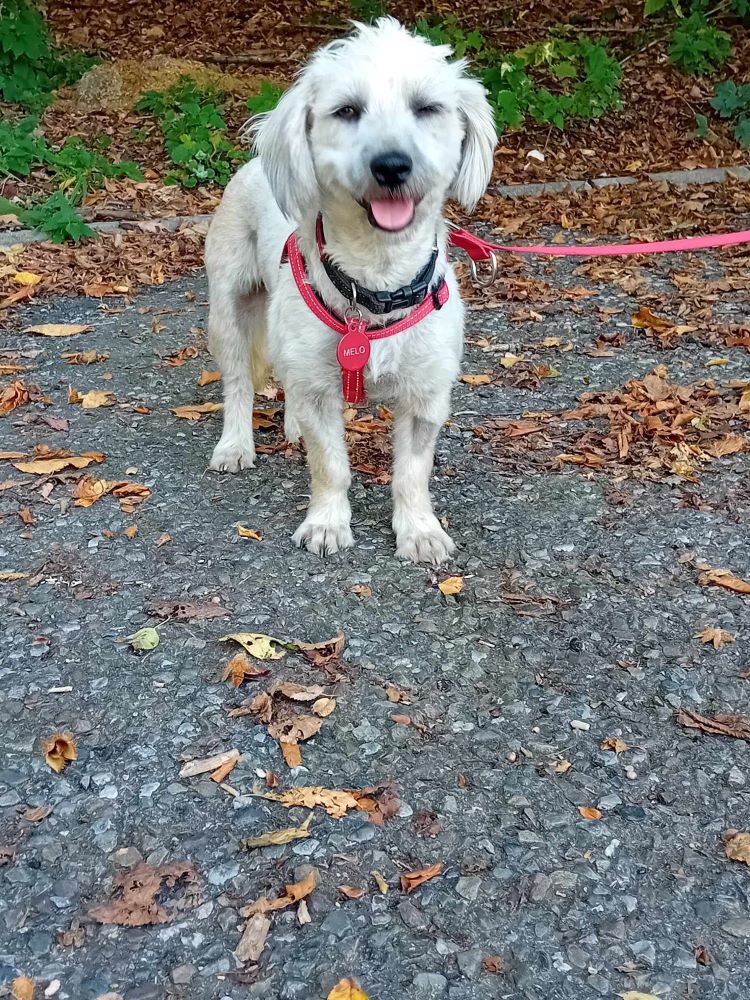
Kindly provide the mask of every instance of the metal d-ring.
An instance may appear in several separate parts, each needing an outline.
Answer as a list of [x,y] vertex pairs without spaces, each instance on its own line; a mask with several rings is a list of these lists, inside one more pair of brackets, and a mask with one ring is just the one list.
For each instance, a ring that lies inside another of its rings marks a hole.
[[361,321],[363,318],[363,314],[358,305],[356,286],[355,282],[351,282],[351,298],[349,306],[346,309],[344,315],[345,320],[355,319],[355,318]]
[[470,272],[473,281],[481,287],[485,288],[491,286],[494,282],[497,275],[497,266],[498,268],[497,258],[494,252],[491,252],[489,257],[490,265],[490,270],[489,275],[481,276],[477,268],[477,263],[473,258],[469,257]]

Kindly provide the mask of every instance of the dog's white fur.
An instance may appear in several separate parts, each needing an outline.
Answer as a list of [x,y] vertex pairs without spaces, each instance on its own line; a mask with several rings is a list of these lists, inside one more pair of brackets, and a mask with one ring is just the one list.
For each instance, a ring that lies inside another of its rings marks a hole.
[[[328,254],[353,278],[367,288],[391,290],[411,281],[427,261],[437,238],[439,254],[436,276],[444,274],[450,290],[450,302],[406,332],[374,342],[365,375],[367,391],[388,403],[394,413],[393,525],[399,557],[440,564],[455,548],[433,512],[429,488],[436,436],[449,414],[451,388],[458,372],[463,343],[463,311],[454,274],[446,258],[447,228],[441,213],[446,197],[454,197],[471,211],[489,182],[496,139],[493,117],[480,82],[467,76],[464,61],[449,61],[450,49],[414,36],[392,19],[384,17],[371,26],[356,25],[352,35],[318,50],[273,111],[251,125],[259,156],[240,169],[228,186],[207,235],[206,260],[210,291],[209,335],[211,350],[222,371],[225,403],[223,431],[210,463],[214,470],[234,472],[253,466],[255,455],[252,426],[253,392],[262,388],[270,365],[284,385],[286,404],[285,430],[290,441],[304,436],[311,478],[311,498],[306,518],[293,536],[296,543],[322,555],[353,545],[349,499],[350,471],[344,433],[341,373],[336,358],[337,335],[313,316],[297,291],[288,265],[279,266],[283,247],[292,229],[296,229],[311,283],[329,307],[341,316],[348,304],[329,282],[317,253],[314,236],[316,215],[322,213]],[[361,200],[382,195],[370,171],[371,158],[394,149],[408,154],[415,164],[407,188],[418,201],[414,221],[400,233],[385,232],[371,225]],[[334,112],[353,103],[363,108],[359,121],[343,120]],[[394,322],[404,312],[376,318],[365,312],[368,323]]]

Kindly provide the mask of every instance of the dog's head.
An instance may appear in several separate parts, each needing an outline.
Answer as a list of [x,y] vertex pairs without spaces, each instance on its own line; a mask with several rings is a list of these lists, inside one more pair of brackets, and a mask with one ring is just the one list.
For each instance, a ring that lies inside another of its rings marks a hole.
[[406,232],[415,221],[435,214],[447,196],[454,197],[470,211],[484,192],[490,179],[496,135],[493,116],[481,83],[467,75],[465,60],[450,61],[451,51],[448,46],[436,46],[406,30],[391,18],[380,18],[373,26],[357,25],[349,37],[326,45],[313,56],[272,112],[259,117],[251,126],[266,175],[282,212],[297,220],[329,203],[358,208],[374,227],[391,233]]

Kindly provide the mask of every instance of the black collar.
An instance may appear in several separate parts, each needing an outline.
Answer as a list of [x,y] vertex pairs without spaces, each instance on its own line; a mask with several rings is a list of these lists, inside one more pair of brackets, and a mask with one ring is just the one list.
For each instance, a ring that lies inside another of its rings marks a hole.
[[410,309],[422,303],[429,293],[438,257],[438,249],[436,245],[427,263],[410,283],[391,291],[369,289],[359,284],[330,259],[325,252],[325,247],[322,220],[318,215],[316,226],[316,235],[321,262],[331,283],[353,306],[357,306],[377,315],[387,314],[397,310]]

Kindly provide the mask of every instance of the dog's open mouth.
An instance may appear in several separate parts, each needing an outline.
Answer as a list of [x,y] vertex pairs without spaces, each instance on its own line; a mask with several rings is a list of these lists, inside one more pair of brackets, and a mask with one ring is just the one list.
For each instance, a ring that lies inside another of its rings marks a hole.
[[363,202],[363,206],[367,211],[370,224],[382,230],[390,232],[399,232],[408,227],[414,219],[416,208],[416,200],[412,197],[400,197],[395,196],[378,198]]

